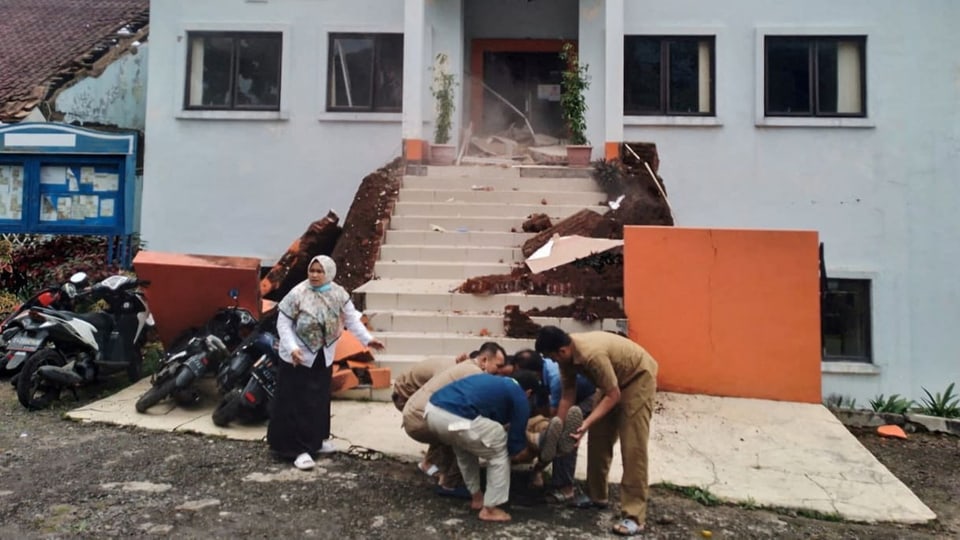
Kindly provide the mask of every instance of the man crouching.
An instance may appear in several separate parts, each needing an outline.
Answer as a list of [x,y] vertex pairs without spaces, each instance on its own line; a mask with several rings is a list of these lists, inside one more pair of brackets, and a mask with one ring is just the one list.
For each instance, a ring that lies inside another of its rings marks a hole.
[[[428,428],[442,441],[453,448],[463,479],[472,497],[471,508],[479,511],[479,518],[484,521],[507,522],[512,517],[498,506],[508,501],[510,487],[511,459],[517,460],[525,457],[527,444],[525,432],[530,409],[529,398],[540,382],[534,373],[522,370],[509,377],[500,377],[488,374],[475,374],[448,384],[433,394],[425,411]],[[479,458],[487,460],[486,491],[481,488]]]

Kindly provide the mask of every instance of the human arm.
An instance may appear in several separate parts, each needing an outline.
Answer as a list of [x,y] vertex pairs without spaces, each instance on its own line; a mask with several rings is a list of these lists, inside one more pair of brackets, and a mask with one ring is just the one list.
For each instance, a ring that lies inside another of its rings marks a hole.
[[520,389],[519,385],[514,385],[509,394],[510,404],[509,422],[507,446],[508,453],[512,460],[518,460],[522,458],[524,453],[528,446],[526,434],[527,423],[530,416],[530,410],[526,393]]
[[567,412],[576,402],[576,370],[571,366],[560,367],[560,398],[555,413],[561,419],[565,418]]
[[277,327],[278,335],[285,348],[291,351],[291,358],[294,365],[300,365],[304,362],[303,354],[298,345],[294,329],[294,321],[282,312],[278,312]]
[[348,300],[342,309],[345,327],[363,344],[375,350],[379,351],[384,349],[383,343],[373,337],[361,321],[360,313],[355,307],[352,301]]
[[[587,432],[590,427],[606,415],[619,403],[621,396],[618,380],[611,361],[607,354],[601,353],[594,356],[589,359],[586,367],[596,385],[600,390],[602,397],[584,421],[581,426],[571,437],[579,441],[583,434]],[[576,392],[575,380],[573,392]]]

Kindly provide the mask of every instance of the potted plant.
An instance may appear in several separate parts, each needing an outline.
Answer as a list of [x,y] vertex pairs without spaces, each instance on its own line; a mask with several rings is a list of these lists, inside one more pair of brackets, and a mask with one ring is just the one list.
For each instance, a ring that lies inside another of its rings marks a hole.
[[439,53],[436,57],[434,69],[434,79],[431,88],[431,92],[435,100],[436,119],[433,144],[430,145],[430,163],[436,165],[452,165],[456,158],[456,146],[449,143],[452,124],[452,118],[455,107],[454,100],[454,88],[456,84],[453,74],[449,73],[447,69],[448,56],[444,53]]
[[568,164],[572,166],[584,166],[589,165],[592,149],[585,136],[586,126],[585,115],[587,108],[584,92],[589,88],[588,65],[580,63],[574,45],[568,42],[563,45],[560,56],[566,66],[562,74],[562,87],[560,102],[563,118],[570,136],[566,147]]

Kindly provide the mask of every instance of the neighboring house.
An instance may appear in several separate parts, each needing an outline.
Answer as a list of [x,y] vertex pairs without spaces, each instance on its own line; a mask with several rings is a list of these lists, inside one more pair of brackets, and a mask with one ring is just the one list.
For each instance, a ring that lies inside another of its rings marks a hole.
[[559,49],[565,40],[575,42],[591,76],[587,127],[595,158],[614,157],[621,141],[655,141],[678,226],[817,230],[825,244],[829,292],[824,305],[824,395],[839,393],[864,401],[881,392],[920,398],[922,386],[937,391],[960,378],[960,290],[955,276],[960,257],[956,203],[960,198],[960,61],[954,51],[960,48],[960,2],[933,0],[918,5],[890,0],[811,0],[803,2],[656,0],[337,0],[318,2],[271,0],[153,1],[148,119],[152,146],[147,151],[143,237],[157,250],[259,257],[271,265],[308,224],[331,207],[344,217],[362,176],[402,153],[411,161],[421,158],[432,131],[431,58],[445,52],[458,81],[453,134],[470,121],[475,133],[497,131],[514,120],[483,87],[485,83],[527,111],[538,130],[562,135],[555,104]]
[[[142,142],[138,148],[141,156],[146,113],[147,47],[149,0],[0,0],[0,123],[39,122],[59,122],[105,131],[137,131]],[[135,196],[134,229],[138,228],[139,193]]]

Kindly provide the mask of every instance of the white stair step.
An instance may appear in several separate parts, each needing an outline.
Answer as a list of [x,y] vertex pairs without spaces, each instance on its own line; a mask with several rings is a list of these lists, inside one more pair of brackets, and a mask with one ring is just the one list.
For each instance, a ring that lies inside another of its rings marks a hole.
[[[480,335],[485,332],[493,338],[504,335],[503,313],[441,312],[394,310],[381,311],[368,309],[365,313],[374,332],[406,332],[429,331],[476,335]],[[589,323],[566,317],[531,317],[532,322],[542,326],[550,325],[557,326],[568,332],[581,332],[595,330],[604,330],[619,331],[625,324],[626,319],[603,319]]]
[[446,279],[464,279],[477,276],[509,273],[511,269],[511,264],[505,263],[484,263],[405,261],[390,261],[380,260],[375,263],[374,274],[380,278]]
[[[528,219],[524,217],[487,217],[465,216],[451,216],[393,216],[390,221],[390,230],[429,230],[439,227],[445,232],[473,232],[477,231],[498,232],[510,232],[521,231],[523,223]],[[559,221],[576,212],[573,211],[568,214],[559,214],[550,210],[550,207],[543,207],[552,221]]]
[[537,308],[541,309],[571,304],[574,298],[570,297],[539,295],[530,295],[522,293],[479,295],[452,292],[463,283],[463,279],[374,279],[355,289],[354,294],[364,296],[365,310],[398,310],[502,313],[506,305],[517,305],[524,311]]
[[392,218],[404,216],[452,216],[475,217],[499,217],[526,218],[533,214],[543,213],[552,216],[565,217],[576,213],[584,209],[589,209],[601,214],[605,213],[609,208],[605,206],[594,205],[514,204],[492,203],[434,202],[430,203],[408,202],[397,202]]
[[449,202],[519,204],[540,204],[545,200],[547,204],[570,205],[597,205],[607,201],[608,197],[600,190],[577,192],[542,192],[513,190],[499,191],[486,191],[439,189],[410,189],[404,188],[399,191],[398,201],[402,203],[413,202]]
[[533,348],[534,339],[519,339],[500,336],[489,336],[436,332],[381,332],[376,334],[377,339],[384,343],[386,352],[391,354],[412,355],[441,355],[448,354],[454,356],[463,352],[469,352],[476,349],[486,341],[495,341],[505,348],[508,354],[512,354],[518,350],[526,348]]
[[404,245],[387,243],[381,247],[380,260],[396,262],[407,261],[438,262],[450,262],[454,261],[511,264],[515,262],[522,262],[524,258],[520,247],[491,247],[467,245],[450,245],[446,246],[428,245]]
[[475,190],[489,189],[493,191],[506,191],[513,190],[549,193],[556,192],[590,192],[597,191],[598,187],[596,181],[591,178],[540,178],[487,176],[481,177],[468,176],[464,177],[446,176],[403,176],[402,189],[442,189]]
[[451,246],[500,247],[506,246],[513,247],[522,246],[524,242],[535,235],[534,233],[514,232],[484,231],[456,232],[458,231],[440,232],[427,229],[415,230],[387,230],[384,244],[411,245]]

